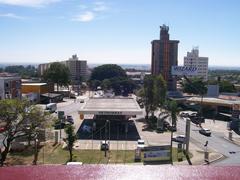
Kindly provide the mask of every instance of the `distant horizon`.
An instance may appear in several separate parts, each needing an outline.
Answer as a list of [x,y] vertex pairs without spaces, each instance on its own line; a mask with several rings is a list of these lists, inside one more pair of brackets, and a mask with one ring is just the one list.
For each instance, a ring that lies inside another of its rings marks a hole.
[[[151,65],[152,64],[139,64],[117,63],[87,63],[87,65],[91,68],[93,68],[100,65],[107,64],[116,64],[124,68],[137,68],[143,67],[140,69],[149,69],[150,71]],[[240,70],[240,66],[230,66],[214,65],[209,65],[209,69],[212,70],[216,69],[227,70]],[[37,67],[39,64],[43,64],[41,63],[29,63],[25,62],[27,63],[0,63],[0,67],[12,66],[17,65],[21,65],[25,66],[30,65]],[[179,64],[179,66],[182,66],[182,64]]]

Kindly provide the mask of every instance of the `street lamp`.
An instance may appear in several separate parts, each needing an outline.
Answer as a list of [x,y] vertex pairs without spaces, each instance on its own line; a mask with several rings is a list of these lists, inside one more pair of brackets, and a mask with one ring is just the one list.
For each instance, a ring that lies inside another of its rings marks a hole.
[[[105,154],[105,158],[107,155],[107,141],[106,143],[107,135],[107,123],[109,123],[109,120],[106,120],[105,125],[105,149],[104,147]],[[109,147],[108,146],[108,148],[109,148]]]
[[37,161],[38,151],[38,142],[39,142],[38,138],[38,134],[36,132],[35,141],[35,151],[34,156],[33,165],[37,165]]

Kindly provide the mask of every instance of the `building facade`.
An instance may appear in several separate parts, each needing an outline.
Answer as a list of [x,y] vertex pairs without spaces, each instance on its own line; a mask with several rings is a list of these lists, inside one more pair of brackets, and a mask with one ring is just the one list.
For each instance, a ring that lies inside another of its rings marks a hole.
[[168,30],[169,32],[169,27],[165,25],[161,26],[160,27],[160,40],[154,40],[150,43],[152,43],[152,52],[151,71],[152,75],[157,75],[162,74],[163,78],[166,80],[168,89],[170,91],[175,91],[176,89],[176,79],[175,77],[171,75],[171,67],[178,64],[178,45],[179,41],[177,40],[170,40]]
[[77,56],[78,55],[74,55],[66,61],[62,61],[62,63],[66,65],[69,68],[71,76],[71,80],[75,81],[77,84],[77,81],[82,80],[80,81],[85,80],[86,80],[87,76],[87,61],[83,60],[79,60]]
[[0,73],[0,100],[3,99],[8,99],[21,98],[21,77],[20,77],[15,74],[4,73]]
[[[76,56],[78,55],[73,55],[72,57],[65,61],[61,61],[59,62],[65,65],[69,68],[70,72],[71,78],[72,81],[77,83],[80,80],[86,80],[87,78],[87,61],[85,60],[78,60],[80,59]],[[38,68],[38,72],[41,77],[45,71],[50,67],[51,63],[47,63],[43,64],[39,64]]]
[[[197,48],[193,48],[191,52],[187,52],[187,56],[184,57],[184,66],[191,67],[197,67],[197,75],[195,77],[201,78],[205,81],[209,80],[208,79],[208,57],[199,57],[199,49]],[[189,77],[191,77],[190,75]]]

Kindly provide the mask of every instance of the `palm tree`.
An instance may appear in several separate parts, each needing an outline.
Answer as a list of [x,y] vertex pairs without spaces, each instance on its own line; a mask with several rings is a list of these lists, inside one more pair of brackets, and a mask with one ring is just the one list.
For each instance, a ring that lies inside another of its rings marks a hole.
[[172,143],[173,133],[173,129],[176,128],[177,124],[177,118],[178,110],[176,101],[168,101],[166,104],[167,112],[168,110],[168,115],[171,121],[172,126],[171,133],[171,161],[172,159]]

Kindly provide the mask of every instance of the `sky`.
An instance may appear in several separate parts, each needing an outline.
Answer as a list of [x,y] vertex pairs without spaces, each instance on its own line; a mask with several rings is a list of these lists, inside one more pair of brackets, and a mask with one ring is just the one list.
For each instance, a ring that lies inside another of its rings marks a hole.
[[59,60],[66,60],[74,54],[77,54],[80,59],[86,60],[90,63],[144,64],[151,64],[151,41],[155,39],[159,39],[160,27],[163,23],[169,26],[170,39],[176,40],[180,40],[179,47],[178,58],[179,64],[183,64],[183,57],[194,47],[198,45],[200,56],[209,57],[209,64],[223,66],[240,66],[240,10],[240,0],[130,0],[19,0],[0,0],[0,63],[41,63]]

